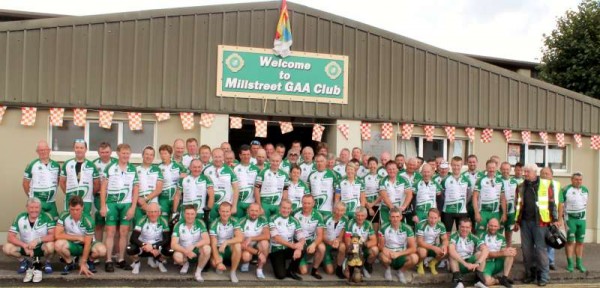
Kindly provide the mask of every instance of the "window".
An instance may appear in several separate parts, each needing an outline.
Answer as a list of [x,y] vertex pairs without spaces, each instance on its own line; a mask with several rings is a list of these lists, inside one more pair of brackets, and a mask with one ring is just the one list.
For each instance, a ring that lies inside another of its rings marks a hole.
[[51,126],[52,151],[59,152],[72,152],[72,146],[75,139],[85,139],[89,146],[89,151],[96,151],[100,143],[107,142],[115,149],[118,144],[123,143],[127,143],[131,146],[133,154],[140,154],[144,147],[150,145],[154,146],[155,140],[155,122],[143,121],[143,130],[139,131],[130,131],[127,121],[113,121],[112,125],[110,129],[106,129],[99,127],[97,120],[91,120],[86,122],[86,127],[79,127],[74,125],[73,120],[64,120],[62,127]]
[[561,147],[554,145],[547,145],[535,143],[530,145],[515,143],[508,143],[508,161],[512,166],[518,162],[526,164],[535,164],[539,167],[549,167],[555,170],[567,170],[567,155],[568,157],[567,148],[569,146]]
[[420,156],[424,158],[425,160],[441,156],[445,159],[449,159],[455,156],[460,156],[465,160],[469,153],[469,144],[468,140],[456,139],[453,143],[444,138],[434,138],[433,141],[427,141],[425,137],[413,137],[409,140],[403,140],[399,135],[397,145],[397,153],[400,153],[404,155],[408,158]]

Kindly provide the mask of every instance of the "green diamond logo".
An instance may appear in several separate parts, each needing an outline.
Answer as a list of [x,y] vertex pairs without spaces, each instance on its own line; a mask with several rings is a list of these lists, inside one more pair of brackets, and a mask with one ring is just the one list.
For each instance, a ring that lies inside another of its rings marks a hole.
[[325,67],[325,72],[328,77],[333,80],[337,79],[342,73],[343,72],[341,67],[337,62],[333,61],[330,61]]
[[228,69],[235,73],[236,72],[240,71],[243,67],[244,65],[244,61],[242,57],[237,53],[233,53],[227,57],[225,61],[225,63]]

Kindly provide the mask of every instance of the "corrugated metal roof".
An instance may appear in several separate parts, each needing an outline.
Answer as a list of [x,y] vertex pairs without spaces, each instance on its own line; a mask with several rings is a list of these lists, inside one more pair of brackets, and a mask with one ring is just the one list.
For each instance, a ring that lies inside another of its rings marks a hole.
[[293,50],[348,55],[350,60],[349,88],[349,104],[304,103],[284,100],[268,101],[266,110],[262,99],[223,98],[215,96],[216,84],[217,48],[219,44],[271,48],[279,10],[279,2],[254,3],[157,10],[79,17],[71,17],[0,23],[0,103],[7,105],[25,105],[77,107],[147,111],[187,111],[244,114],[286,115],[296,117],[351,119],[447,125],[590,134],[600,133],[599,118],[600,101],[595,99],[458,54],[441,49],[361,23],[289,2],[294,40]]

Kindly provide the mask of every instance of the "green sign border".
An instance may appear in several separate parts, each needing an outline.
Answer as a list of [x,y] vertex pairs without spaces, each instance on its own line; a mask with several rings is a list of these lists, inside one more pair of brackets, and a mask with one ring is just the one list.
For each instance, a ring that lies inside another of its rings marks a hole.
[[312,96],[306,96],[279,94],[270,94],[246,92],[237,92],[223,91],[223,70],[224,58],[223,60],[224,51],[236,51],[260,54],[273,54],[273,50],[269,49],[248,47],[221,45],[218,45],[217,81],[217,96],[226,97],[235,97],[259,99],[280,100],[284,100],[304,102],[312,102],[327,103],[344,104],[348,104],[348,56],[328,54],[304,52],[292,51],[291,56],[296,56],[317,58],[335,60],[340,60],[344,62],[344,71],[343,98],[328,98],[325,96],[318,97]]

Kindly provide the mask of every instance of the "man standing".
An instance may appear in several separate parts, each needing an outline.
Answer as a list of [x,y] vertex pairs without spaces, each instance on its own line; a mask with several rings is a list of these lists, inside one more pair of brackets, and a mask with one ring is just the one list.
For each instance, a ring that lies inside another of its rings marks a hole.
[[118,162],[108,165],[103,174],[101,189],[101,206],[100,213],[102,217],[106,217],[106,236],[105,243],[107,251],[107,257],[105,265],[106,272],[114,272],[114,265],[111,258],[114,244],[114,237],[116,233],[116,227],[119,226],[119,235],[123,236],[119,238],[118,249],[118,267],[125,270],[132,270],[131,266],[124,260],[128,234],[130,224],[134,216],[137,205],[139,188],[138,183],[138,179],[135,166],[129,163],[131,152],[131,147],[127,144],[120,144],[117,148]]
[[548,225],[553,224],[559,227],[558,216],[554,197],[555,189],[551,180],[541,179],[536,174],[537,167],[535,164],[527,164],[524,168],[525,176],[525,180],[522,184],[518,186],[516,198],[516,210],[514,232],[521,230],[521,244],[523,252],[523,257],[526,270],[526,278],[523,282],[527,284],[534,282],[538,275],[538,269],[540,273],[538,281],[538,286],[546,286],[549,281],[549,266],[545,236],[548,229]]
[[158,203],[158,196],[161,194],[163,185],[164,178],[161,170],[157,164],[153,164],[155,157],[155,151],[153,147],[147,145],[142,152],[142,164],[136,167],[136,171],[139,182],[139,192],[138,203],[134,223],[143,218],[146,213],[145,212],[149,203]]
[[5,255],[17,259],[20,263],[17,271],[19,274],[26,273],[24,282],[28,282],[32,281],[36,283],[42,281],[42,274],[41,267],[35,267],[31,261],[25,257],[33,258],[36,257],[46,257],[44,272],[48,274],[53,272],[52,268],[49,261],[54,253],[54,238],[55,222],[50,214],[41,212],[41,201],[37,198],[28,198],[26,206],[26,212],[21,213],[16,217],[9,230],[7,238],[7,242],[3,245],[3,251]]
[[[559,203],[559,199],[561,188],[561,183],[553,179],[553,170],[549,167],[545,167],[540,170],[540,179],[544,179],[552,181],[553,188],[556,193],[554,193],[554,200],[558,207]],[[549,264],[549,270],[556,270],[555,261],[555,249],[549,246],[548,245],[547,249]],[[563,222],[560,223],[563,224]]]
[[82,139],[76,139],[74,143],[74,148],[75,158],[66,161],[63,165],[60,175],[59,185],[65,194],[65,210],[68,210],[67,204],[68,204],[71,197],[76,196],[82,197],[84,204],[84,214],[91,214],[92,203],[94,196],[100,189],[100,185],[99,174],[95,165],[90,161],[85,158],[87,150],[87,143]]
[[183,167],[183,160],[185,152],[185,143],[183,139],[178,138],[174,141],[173,145],[173,149],[172,153],[173,153],[172,157],[172,161],[173,161],[182,165]]
[[[97,169],[101,181],[103,180],[105,168],[111,164],[119,162],[117,158],[111,157],[112,151],[110,144],[106,142],[102,142],[99,146],[97,152],[99,157],[93,161],[93,162]],[[94,193],[94,205],[96,210],[95,215],[95,239],[98,241],[102,241],[104,232],[105,218],[100,215],[101,204],[100,203],[101,199],[100,194],[100,189]],[[114,241],[118,242],[118,238],[113,240]],[[181,144],[183,148],[183,141]]]
[[61,274],[66,276],[71,271],[75,269],[75,263],[71,257],[80,256],[80,273],[86,276],[90,276],[96,271],[93,259],[97,259],[106,255],[106,248],[102,243],[94,241],[94,223],[91,215],[83,212],[84,203],[82,198],[78,196],[73,196],[69,201],[69,210],[62,213],[58,220],[55,232],[55,248],[58,255],[63,259],[66,264]]
[[493,159],[486,162],[486,176],[479,179],[475,187],[473,195],[473,205],[475,212],[475,221],[477,224],[477,231],[482,232],[486,230],[487,224],[488,221],[493,218],[499,219],[502,223],[506,222],[507,216],[505,190],[502,178],[497,176],[496,171],[496,164]]
[[444,197],[444,203],[442,221],[446,229],[448,235],[449,237],[452,230],[454,225],[458,231],[459,224],[459,220],[468,216],[467,211],[467,200],[468,192],[471,187],[471,181],[463,174],[461,174],[462,164],[463,162],[461,157],[457,156],[452,158],[451,163],[452,174],[441,181],[441,186]]
[[455,288],[464,288],[462,277],[462,274],[475,271],[476,273],[476,282],[475,287],[482,288],[487,288],[481,281],[485,281],[483,273],[485,269],[485,265],[488,254],[488,250],[484,242],[471,233],[472,229],[471,219],[465,218],[460,220],[459,229],[451,235],[449,247],[450,267],[453,274],[453,281],[455,284]]
[[359,167],[357,171],[357,176],[361,178],[365,177],[369,172],[369,170],[366,166],[368,165],[362,165],[363,160],[363,156],[362,151],[359,147],[354,147],[352,150],[352,155],[351,159],[354,160],[358,161],[359,165]]
[[389,152],[385,151],[380,154],[380,159],[381,165],[379,169],[378,168],[378,173],[382,178],[387,176],[387,165],[386,165],[391,159],[391,155]]
[[185,168],[189,167],[190,164],[193,159],[197,159],[199,158],[198,151],[198,142],[196,138],[188,138],[186,141],[186,147],[187,153],[185,153],[182,157],[182,164]]
[[[210,146],[206,145],[201,145],[199,149],[199,158],[197,159],[200,159],[204,168],[211,166],[211,150]],[[224,151],[223,153],[223,162],[224,160]]]
[[583,177],[581,173],[577,172],[572,175],[571,180],[571,185],[565,186],[560,195],[559,214],[559,222],[563,223],[563,214],[566,221],[567,231],[567,242],[566,246],[567,268],[568,272],[573,272],[573,256],[576,255],[576,268],[582,272],[588,271],[583,265],[582,261],[583,255],[583,245],[585,237],[586,227],[586,221],[587,207],[589,191],[586,186],[582,185],[583,181]]
[[325,224],[322,216],[319,212],[314,210],[315,203],[313,195],[308,194],[303,196],[302,201],[302,208],[294,212],[293,216],[300,222],[306,241],[305,256],[300,262],[299,270],[300,274],[304,275],[308,273],[307,262],[306,255],[314,255],[313,264],[311,275],[315,278],[320,280],[322,277],[318,270],[320,265],[323,260],[325,252],[325,246],[323,243],[324,231]]
[[36,150],[39,157],[26,166],[22,185],[25,193],[30,198],[39,198],[42,204],[42,212],[50,214],[54,219],[58,219],[58,213],[55,201],[58,184],[58,180],[60,171],[60,165],[55,161],[50,159],[50,148],[47,143],[48,142],[42,140],[38,142]]
[[471,189],[468,190],[467,201],[467,212],[470,219],[475,219],[475,211],[472,202],[473,198],[472,196],[477,183],[478,179],[484,177],[485,173],[482,171],[477,171],[478,159],[476,155],[472,154],[467,157],[467,171],[463,172],[463,175],[467,177],[471,183]]
[[379,232],[379,248],[380,252],[379,257],[386,270],[384,274],[385,281],[392,281],[391,269],[398,270],[397,274],[400,282],[404,285],[408,283],[405,273],[408,270],[413,268],[417,263],[419,259],[417,255],[417,247],[414,233],[411,227],[402,221],[402,216],[401,212],[398,208],[394,208],[390,211],[388,223],[382,226]]
[[[507,243],[504,237],[498,232],[501,227],[499,221],[495,218],[488,220],[487,231],[480,235],[480,239],[484,241],[489,251],[484,271],[485,285],[490,286],[497,285],[499,284],[509,288],[512,288],[512,280],[510,280],[509,276],[516,253],[516,249],[511,247],[507,247]],[[502,272],[502,276],[495,278],[493,277]]]
[[308,180],[308,185],[310,188],[311,193],[314,197],[316,204],[316,210],[320,212],[325,217],[332,215],[332,211],[334,196],[334,188],[337,184],[337,177],[334,171],[327,169],[327,161],[325,155],[318,155],[315,157],[316,165],[316,170],[309,175]]
[[203,174],[211,178],[214,188],[214,205],[210,213],[210,217],[211,221],[219,217],[218,208],[222,202],[228,202],[234,206],[230,210],[232,214],[237,214],[237,204],[239,197],[239,182],[236,175],[230,167],[224,165],[224,156],[223,152],[220,148],[216,148],[212,152],[213,161],[211,166],[204,167]]
[[251,204],[251,203],[255,203],[254,188],[256,178],[260,171],[254,164],[250,163],[251,155],[250,150],[250,146],[246,145],[242,145],[239,152],[240,162],[233,169],[239,181],[239,197],[236,217],[243,217]]
[[265,276],[263,272],[263,267],[267,260],[269,252],[269,237],[270,239],[269,225],[267,220],[264,216],[260,216],[260,206],[256,203],[252,203],[248,205],[246,217],[242,218],[239,225],[244,233],[244,239],[241,244],[242,254],[242,262],[240,270],[242,272],[248,272],[249,270],[250,262],[255,255],[258,259],[256,275],[258,279],[265,279]]
[[[250,143],[251,158],[250,163],[255,164],[256,166],[257,160],[258,159],[256,159],[258,151],[262,148],[261,143],[257,140],[252,140]],[[265,155],[266,157],[266,154]]]
[[350,150],[347,148],[343,148],[340,152],[338,162],[338,164],[334,166],[333,171],[337,172],[341,177],[342,178],[346,176],[346,165],[350,160]]
[[282,199],[287,198],[287,192],[289,184],[289,178],[286,173],[279,169],[281,162],[281,156],[275,152],[271,157],[271,162],[268,168],[261,171],[256,178],[254,192],[255,201],[261,206],[264,213],[267,218],[271,215],[277,213],[279,204]]
[[313,147],[307,146],[303,148],[302,153],[302,158],[303,160],[301,164],[299,165],[301,169],[301,174],[300,178],[302,181],[307,182],[308,178],[308,177],[312,172],[316,171],[315,164],[313,163],[314,155]]
[[510,176],[510,170],[511,168],[509,162],[503,162],[500,167],[501,176],[502,176],[503,185],[505,192],[507,211],[507,218],[503,225],[505,237],[507,247],[511,247],[512,243],[512,230],[515,223],[515,201],[516,189],[519,184],[516,179]]
[[383,204],[380,209],[381,216],[380,219],[381,224],[386,224],[389,220],[389,211],[395,207],[399,208],[402,211],[406,211],[411,204],[413,196],[412,188],[405,178],[400,176],[398,173],[398,168],[394,162],[388,162],[386,165],[386,176],[381,180],[379,190],[381,201]]
[[215,198],[214,193],[214,188],[212,180],[207,176],[201,173],[203,168],[200,159],[193,159],[190,164],[190,174],[185,177],[180,179],[178,185],[178,191],[174,199],[174,205],[178,205],[180,198],[182,203],[181,214],[185,213],[183,207],[194,207],[196,210],[195,216],[201,219],[204,219],[204,209],[206,206],[210,210],[214,205]]
[[436,198],[441,195],[441,188],[437,182],[433,181],[433,168],[428,164],[424,164],[421,171],[423,179],[415,182],[412,187],[413,194],[416,199],[415,204],[416,215],[413,216],[412,223],[416,224],[423,220],[427,219],[430,208],[437,208],[437,203]]
[[377,258],[379,251],[377,244],[377,237],[373,228],[373,226],[370,222],[366,221],[367,215],[367,209],[361,206],[355,209],[355,218],[347,223],[345,230],[345,247],[351,247],[351,240],[352,236],[357,235],[360,237],[363,248],[362,252],[365,254],[366,261],[364,261],[364,266],[363,273],[366,278],[370,278],[370,274],[373,273],[373,264]]
[[[298,220],[291,216],[291,202],[287,199],[283,199],[280,204],[280,209],[279,213],[272,216],[269,220],[269,224],[271,236],[271,251],[269,258],[272,265],[274,274],[277,279],[282,279],[289,277],[295,280],[303,280],[297,273],[301,260],[304,256],[304,252],[305,238],[301,224]],[[286,260],[291,260],[291,263],[286,268]]]
[[244,237],[242,229],[237,222],[231,216],[232,205],[228,202],[223,202],[219,207],[219,218],[214,220],[211,225],[209,231],[211,242],[211,249],[212,253],[211,260],[211,264],[216,270],[217,274],[220,274],[226,270],[225,262],[231,265],[230,278],[233,283],[238,283],[236,272],[241,259],[241,243]]

